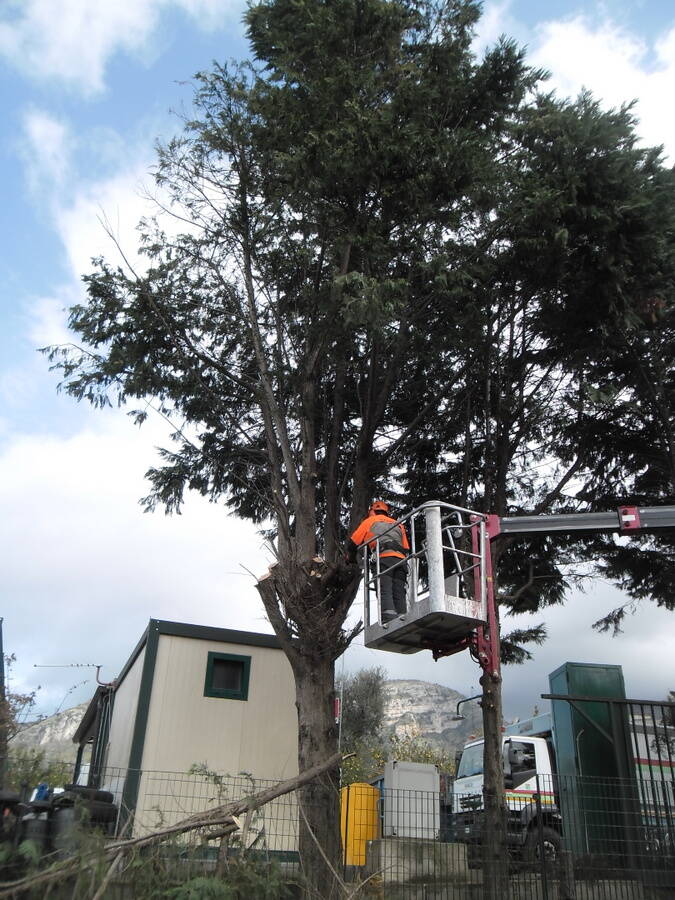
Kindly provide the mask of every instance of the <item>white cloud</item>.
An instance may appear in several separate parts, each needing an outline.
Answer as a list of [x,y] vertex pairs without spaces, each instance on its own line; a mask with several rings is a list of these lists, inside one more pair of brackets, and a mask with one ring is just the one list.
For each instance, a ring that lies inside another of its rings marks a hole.
[[[5,615],[5,645],[18,656],[17,685],[29,690],[42,680],[41,712],[53,712],[76,679],[70,669],[31,670],[34,663],[94,662],[106,665],[101,677],[110,679],[118,672],[151,616],[256,631],[269,631],[252,578],[244,569],[262,573],[268,564],[253,525],[230,518],[224,509],[190,495],[183,516],[143,515],[137,500],[149,491],[142,474],[157,459],[152,445],[167,445],[166,427],[152,418],[139,432],[121,411],[94,412],[65,398],[45,404],[41,398],[54,393],[55,380],[48,375],[45,359],[34,354],[0,373],[0,403],[13,417],[0,425],[3,451],[0,457],[0,502],[3,508],[0,541],[7,564],[2,571],[8,597],[22,598]],[[43,156],[40,141],[26,141],[33,171],[43,173],[41,201],[63,245],[70,275],[51,294],[33,297],[24,310],[22,338],[31,347],[73,341],[66,327],[66,309],[84,298],[80,275],[91,270],[90,257],[101,255],[117,263],[117,250],[102,226],[104,219],[134,265],[145,265],[136,255],[138,220],[153,209],[146,195],[151,147],[130,147],[110,177],[63,180],[58,175],[64,169],[74,171],[65,151],[58,166]],[[91,695],[92,683],[68,696],[71,705]],[[29,433],[17,434],[17,424],[32,414]],[[46,119],[34,118],[33,135],[49,127]],[[46,424],[35,417],[41,406],[49,418]]]
[[66,310],[73,305],[81,300],[81,292],[74,286],[65,285],[57,289],[54,295],[38,297],[28,307],[26,332],[28,341],[32,347],[39,348],[54,344],[63,344],[72,340],[72,335],[66,327]]
[[10,18],[6,12],[4,22],[0,23],[0,51],[8,61],[24,72],[39,80],[56,79],[76,88],[86,95],[102,91],[105,66],[109,58],[118,50],[137,53],[146,46],[157,20],[157,4],[154,0],[108,3],[92,3],[87,0],[60,0],[58,14],[52,0],[29,0],[13,6],[14,15]]
[[[20,323],[20,332],[17,336],[17,342],[25,351],[14,364],[5,363],[0,369],[0,406],[7,414],[24,420],[36,405],[41,406],[45,392],[53,393],[56,381],[49,373],[46,358],[36,352],[37,348],[70,342],[73,338],[66,325],[67,316],[66,309],[81,299],[81,293],[77,285],[64,285],[49,296],[39,296],[24,302],[20,313],[17,319]],[[12,431],[9,417],[4,423],[0,420],[0,435],[9,437]]]
[[66,124],[43,110],[32,108],[24,114],[24,155],[29,186],[36,192],[46,183],[51,189],[62,184],[68,173],[72,148],[72,137]]
[[[150,140],[126,145],[117,133],[107,130],[106,135],[107,148],[98,148],[103,153],[106,170],[113,167],[112,175],[84,177],[74,157],[75,144],[70,127],[42,110],[32,109],[25,113],[22,146],[27,182],[34,192],[42,214],[51,218],[53,227],[63,244],[72,277],[72,284],[62,286],[57,292],[68,294],[71,303],[82,297],[81,276],[91,270],[91,259],[102,254],[116,263],[123,263],[115,241],[131,263],[142,267],[137,254],[138,236],[136,229],[140,219],[155,212],[156,208],[147,195],[154,187],[150,170],[154,154]],[[42,299],[41,303],[43,314],[49,305]]]
[[514,16],[511,0],[485,4],[473,48],[479,55],[503,34],[513,37],[527,49],[527,64],[549,70],[551,76],[544,89],[555,89],[558,94],[575,98],[583,88],[589,89],[607,107],[616,107],[637,99],[634,111],[639,118],[638,133],[645,145],[664,145],[668,156],[675,157],[675,118],[663,112],[670,109],[675,91],[675,25],[653,44],[624,29],[609,19],[580,15],[554,20],[543,20],[530,30]]
[[73,277],[77,279],[91,270],[91,258],[101,255],[116,262],[123,262],[114,242],[118,243],[122,252],[135,268],[141,265],[136,250],[138,243],[137,225],[140,219],[154,212],[153,204],[147,198],[147,192],[151,177],[148,173],[150,164],[140,158],[110,177],[98,181],[94,180],[80,185],[69,201],[60,200],[54,210],[55,225],[66,251]]
[[242,0],[175,0],[176,5],[193,18],[200,28],[204,30],[214,30],[225,22],[235,21],[243,12],[245,4]]
[[[16,683],[28,688],[42,681],[42,711],[50,713],[81,674],[65,669],[32,670],[34,664],[91,662],[104,665],[103,679],[115,677],[151,617],[255,631],[270,631],[252,578],[243,568],[260,575],[269,565],[253,525],[227,517],[225,509],[190,495],[183,516],[143,513],[137,502],[149,489],[143,473],[156,459],[152,444],[166,442],[165,430],[152,423],[140,430],[132,428],[127,418],[114,412],[97,415],[90,428],[70,438],[16,436],[0,456],[0,502],[4,511],[0,524],[0,544],[3,548],[3,593],[10,601],[3,610],[5,650],[17,653]],[[69,698],[68,704],[80,702],[92,694],[91,684]]]
[[[242,572],[241,563],[257,573],[266,565],[252,526],[227,519],[224,510],[190,497],[183,517],[143,516],[136,501],[147,489],[141,476],[153,459],[147,427],[137,433],[125,417],[92,413],[89,429],[69,438],[13,435],[5,423],[5,451],[0,457],[0,494],[5,512],[0,528],[6,566],[3,577],[6,597],[20,599],[5,616],[5,645],[19,654],[24,684],[31,685],[32,662],[89,661],[105,664],[104,679],[115,674],[151,616],[268,631],[251,578]],[[135,259],[136,223],[149,209],[143,194],[152,155],[150,145],[130,147],[113,134],[114,174],[72,180],[74,139],[66,124],[47,113],[31,109],[24,119],[31,177],[40,179],[45,203],[64,246],[72,278],[49,297],[37,297],[24,332],[37,345],[68,340],[62,309],[81,298],[80,275],[90,269],[90,258],[101,253],[112,258],[115,251],[98,220],[105,214],[122,246]],[[530,42],[529,62],[553,70],[552,86],[573,96],[585,85],[612,106],[639,94],[640,131],[647,141],[675,144],[672,119],[666,115],[675,86],[675,28],[651,48],[613,26],[595,27],[583,18],[543,24]],[[115,52],[148,52],[159,13],[171,0],[126,0],[115,5],[79,0],[63,0],[64,15],[54,17],[52,0],[24,0],[0,26],[0,52],[19,66],[33,67],[37,76],[59,79],[86,93],[103,88],[106,64]],[[672,659],[675,648],[669,636],[670,614],[652,610],[628,623],[625,636],[617,641],[591,633],[589,625],[615,602],[603,592],[596,597],[576,597],[566,608],[547,613],[552,638],[529,666],[505,671],[507,711],[523,715],[547,688],[546,675],[566,659],[624,662],[630,693],[660,696],[669,687],[667,671],[649,672],[649,658]],[[383,665],[395,676],[435,679],[469,693],[481,673],[465,654],[435,664],[428,653],[402,657],[354,647],[350,657],[361,665]],[[503,32],[520,35],[525,30],[512,20],[509,0],[489,6],[478,38],[485,47]],[[174,3],[206,27],[235,5],[219,0],[184,0]],[[15,404],[35,390],[35,367],[7,372],[3,388]],[[76,679],[56,670],[50,670],[52,709]]]
[[[9,415],[21,410],[29,402],[35,399],[35,382],[31,365],[23,364],[15,366],[4,366],[0,372],[0,407]],[[0,435],[10,434],[11,430],[11,418],[0,419]]]
[[573,97],[586,87],[607,106],[617,107],[626,102],[637,99],[635,111],[640,121],[637,130],[646,145],[664,144],[668,153],[675,156],[675,119],[664,112],[671,108],[675,87],[675,26],[652,46],[608,21],[596,26],[581,15],[568,20],[546,22],[538,26],[530,46],[529,62],[550,70],[551,78],[548,84],[560,94]]
[[19,70],[37,80],[58,81],[86,95],[92,95],[104,90],[105,66],[116,53],[126,53],[148,61],[154,56],[158,22],[162,13],[172,7],[181,10],[194,19],[203,29],[213,29],[230,20],[234,11],[239,12],[243,5],[237,0],[116,0],[112,2],[93,2],[89,0],[59,0],[57,7],[52,0],[15,0],[5,4],[0,16],[0,55]]
[[483,12],[477,25],[475,38],[472,45],[474,52],[480,57],[485,50],[494,45],[502,35],[521,41],[524,29],[511,13],[512,0],[498,0],[498,2],[486,3],[483,8]]
[[[22,148],[27,181],[33,192],[41,216],[46,217],[62,243],[68,271],[67,277],[54,287],[50,295],[33,296],[27,302],[23,318],[25,338],[31,348],[72,341],[74,336],[67,331],[67,309],[84,300],[85,291],[81,277],[92,270],[92,258],[103,256],[115,265],[126,265],[124,257],[139,272],[148,264],[137,254],[138,240],[138,221],[156,210],[148,195],[153,180],[149,172],[153,151],[149,143],[123,146],[118,134],[109,134],[110,141],[115,147],[106,159],[107,169],[113,161],[117,164],[111,175],[83,177],[75,159],[75,142],[68,124],[57,120],[42,110],[32,109],[25,114]],[[34,360],[25,367],[25,372],[16,371],[0,375],[0,394],[10,379],[22,380],[27,391],[34,377]]]
[[[57,294],[69,294],[68,306],[82,298],[81,276],[92,270],[91,259],[102,255],[114,264],[131,264],[138,273],[147,266],[147,261],[137,253],[139,238],[137,228],[141,218],[156,216],[169,233],[187,228],[186,224],[163,213],[155,201],[155,197],[167,208],[171,205],[169,197],[155,185],[151,170],[156,161],[154,146],[145,135],[155,133],[151,128],[144,129],[144,137],[136,142],[126,142],[112,129],[81,135],[77,143],[73,137],[73,128],[42,110],[30,109],[23,116],[24,127],[21,144],[27,182],[32,189],[41,214],[48,217],[63,246],[69,266],[71,281],[57,289]],[[97,174],[97,170],[83,171],[75,152],[88,142],[97,162],[108,174]],[[42,300],[43,314],[47,308],[46,300]]]

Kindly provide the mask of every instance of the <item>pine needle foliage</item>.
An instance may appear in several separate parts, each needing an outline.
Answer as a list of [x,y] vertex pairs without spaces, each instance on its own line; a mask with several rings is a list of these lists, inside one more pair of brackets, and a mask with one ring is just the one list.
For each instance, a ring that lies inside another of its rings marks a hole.
[[[593,508],[673,497],[675,478],[673,414],[673,288],[675,284],[675,176],[656,151],[638,146],[630,106],[604,112],[588,93],[571,102],[543,93],[542,73],[527,66],[523,50],[504,38],[477,59],[471,47],[481,5],[469,0],[262,0],[245,13],[252,60],[213,67],[197,75],[194,105],[181,134],[157,150],[158,217],[140,225],[142,267],[97,260],[85,280],[87,300],[71,309],[70,323],[83,345],[49,350],[67,394],[98,406],[124,404],[140,424],[152,407],[173,423],[172,440],[148,472],[147,508],[179,513],[186,491],[195,491],[266,528],[277,562],[258,586],[266,613],[291,663],[296,680],[301,770],[331,755],[338,737],[332,713],[335,661],[359,630],[343,628],[361,574],[344,559],[344,541],[377,493],[410,505],[435,496],[497,514]],[[633,593],[673,607],[669,564],[659,575],[659,562],[673,548],[661,537],[643,544],[656,555],[624,551],[612,542],[501,544],[497,553],[502,609],[518,613],[561,602],[584,552]],[[324,809],[301,837],[309,861],[316,834],[329,859],[338,859],[336,783],[309,787],[308,809]],[[483,714],[500,721],[499,686],[494,684]],[[314,854],[317,889],[332,881],[320,854]]]

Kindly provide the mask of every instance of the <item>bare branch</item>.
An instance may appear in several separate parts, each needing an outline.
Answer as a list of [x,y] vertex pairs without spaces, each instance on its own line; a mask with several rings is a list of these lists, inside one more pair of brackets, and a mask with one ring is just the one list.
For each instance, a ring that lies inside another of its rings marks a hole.
[[[207,811],[195,814],[171,826],[144,836],[109,842],[102,850],[104,857],[114,859],[106,875],[112,877],[114,865],[125,853],[142,849],[159,844],[173,837],[202,829],[210,829],[215,825],[226,826],[225,831],[236,830],[238,826],[234,819],[251,810],[257,809],[277,798],[293,791],[315,779],[349,757],[336,753],[323,762],[293,777],[264,790],[251,797],[221,805]],[[73,875],[81,869],[94,867],[99,861],[99,855],[95,852],[89,852],[59,863],[42,873],[4,884],[0,889],[0,898],[14,897],[38,887],[57,883]]]

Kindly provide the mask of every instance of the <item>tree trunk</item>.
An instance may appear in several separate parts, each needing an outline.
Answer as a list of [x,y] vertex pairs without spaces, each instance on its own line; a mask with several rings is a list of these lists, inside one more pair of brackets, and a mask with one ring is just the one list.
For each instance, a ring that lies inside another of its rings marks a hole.
[[508,865],[508,854],[506,836],[506,812],[502,752],[502,717],[501,676],[484,673],[480,681],[483,690],[482,707],[484,738],[484,772],[483,777],[484,811],[482,851],[484,880],[483,893],[484,900],[508,900],[509,892]]
[[[298,722],[298,762],[300,774],[337,752],[338,731],[334,716],[334,662],[355,636],[357,629],[345,634],[342,626],[362,578],[358,566],[341,563],[333,565],[318,558],[299,563],[289,560],[279,561],[257,584],[266,612],[292,667],[295,679]],[[339,872],[340,850],[339,811],[339,767],[337,763],[318,781],[300,791],[299,849],[308,900],[325,900],[337,894],[339,887],[333,871]]]
[[[483,887],[483,900],[508,900],[509,894],[508,852],[507,845],[507,822],[502,745],[502,686],[501,665],[497,665],[497,672],[483,672],[481,679],[484,750],[483,792],[484,810],[482,844],[484,882]],[[500,632],[498,598],[498,572],[499,562],[504,550],[503,543],[499,540],[496,545],[491,542],[488,550],[491,567],[486,574],[492,579],[495,608],[495,634],[490,634],[491,641],[497,649],[498,659],[500,647]],[[503,516],[503,505],[500,501],[502,485],[497,484],[499,495],[493,502]]]
[[[299,793],[301,808],[299,820],[299,851],[303,875],[306,883],[306,896],[315,900],[337,896],[338,885],[330,866],[339,871],[340,852],[339,821],[339,767],[335,766],[320,778],[304,786]],[[318,656],[309,660],[303,659],[294,666],[296,683],[296,702],[298,717],[298,760],[300,773],[311,768],[318,762],[326,759],[337,751],[338,730],[334,716],[334,660]]]

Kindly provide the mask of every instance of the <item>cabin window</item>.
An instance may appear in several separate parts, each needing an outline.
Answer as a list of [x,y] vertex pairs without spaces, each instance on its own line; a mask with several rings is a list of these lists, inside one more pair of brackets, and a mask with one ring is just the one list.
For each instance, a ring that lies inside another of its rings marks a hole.
[[536,776],[536,754],[534,744],[530,741],[522,741],[510,740],[507,745],[507,770],[505,774],[510,776],[508,786],[514,789]]
[[204,696],[247,701],[250,676],[251,656],[212,652],[208,652],[208,657],[204,692]]

